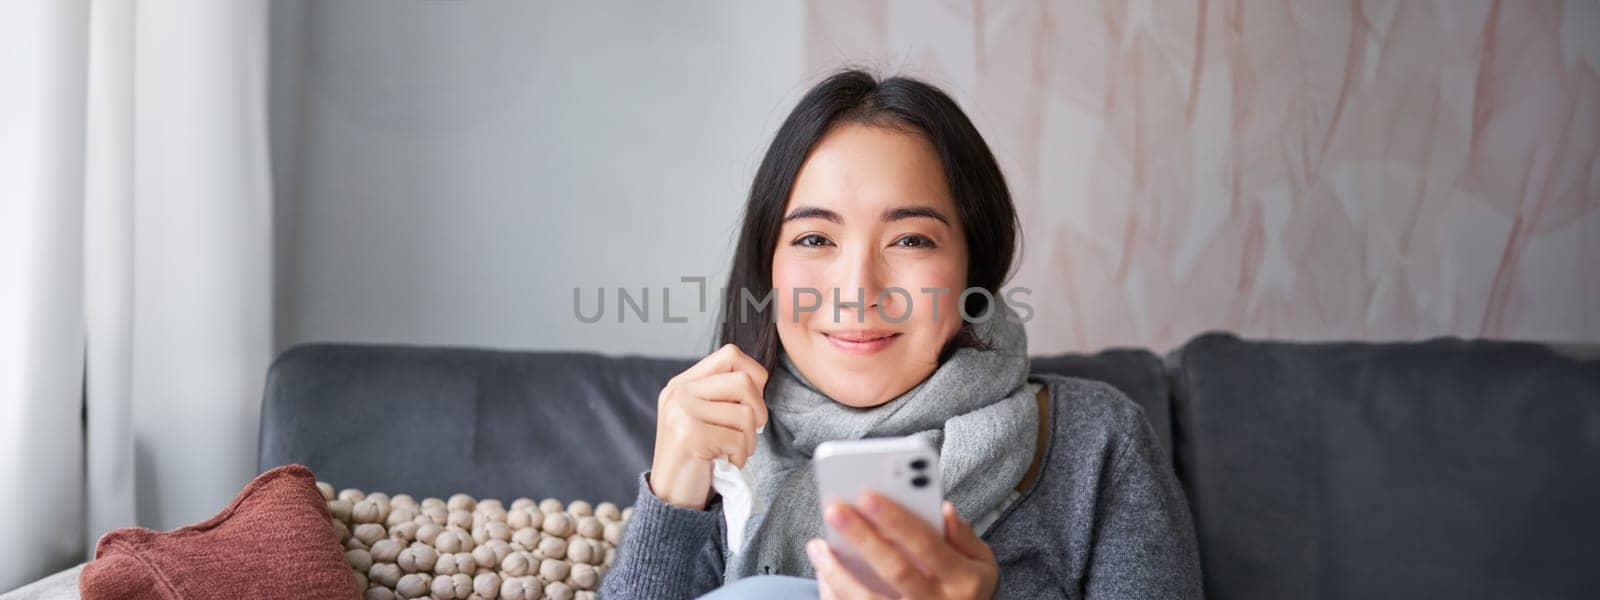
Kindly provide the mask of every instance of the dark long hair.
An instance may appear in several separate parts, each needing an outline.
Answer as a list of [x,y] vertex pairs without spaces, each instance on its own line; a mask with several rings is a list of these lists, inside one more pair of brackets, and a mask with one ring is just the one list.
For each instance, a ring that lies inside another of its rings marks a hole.
[[[809,90],[783,122],[762,161],[752,183],[721,308],[718,345],[732,343],[770,370],[777,365],[779,346],[775,317],[777,302],[759,304],[771,291],[772,261],[789,195],[803,164],[815,144],[837,123],[856,123],[897,129],[927,138],[938,155],[969,249],[967,288],[980,287],[995,295],[1010,273],[1017,243],[1018,221],[1004,177],[987,144],[959,106],[938,88],[913,78],[897,77],[880,80],[860,70],[844,70],[827,78]],[[941,356],[941,360],[957,347],[983,345],[967,323]],[[970,293],[964,308],[967,315],[984,315],[988,308],[985,296]]]

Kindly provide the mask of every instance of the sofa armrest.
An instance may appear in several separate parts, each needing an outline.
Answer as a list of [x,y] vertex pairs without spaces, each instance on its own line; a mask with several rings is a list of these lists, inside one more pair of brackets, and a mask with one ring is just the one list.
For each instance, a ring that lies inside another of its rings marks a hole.
[[0,600],[77,600],[79,596],[79,574],[85,564],[80,564],[40,579],[4,594],[0,594]]

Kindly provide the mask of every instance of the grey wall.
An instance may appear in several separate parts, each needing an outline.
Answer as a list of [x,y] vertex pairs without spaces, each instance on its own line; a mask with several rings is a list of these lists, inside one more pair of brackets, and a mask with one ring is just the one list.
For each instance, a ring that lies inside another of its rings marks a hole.
[[[275,318],[277,347],[322,340],[462,345],[674,355],[703,351],[711,342],[711,313],[697,314],[697,285],[679,282],[681,276],[703,276],[720,285],[744,195],[765,144],[806,85],[803,7],[782,3],[619,4],[372,0],[274,3],[272,113],[275,198]],[[652,289],[650,324],[616,323],[616,289]],[[588,325],[573,317],[573,287],[584,288],[585,311],[593,311],[597,286],[607,287],[605,320]],[[661,323],[661,287],[672,287],[672,315],[689,317],[687,323]]]
[[[974,120],[1001,162],[1023,221],[1024,244],[1013,285],[1030,288],[1038,317],[1029,324],[1030,351],[1040,354],[1128,345],[1170,350],[1202,330],[1224,329],[1257,338],[1388,340],[1445,335],[1578,342],[1600,337],[1595,301],[1600,295],[1600,193],[1583,165],[1598,164],[1595,123],[1563,117],[1595,114],[1596,44],[1592,3],[1523,3],[1511,8],[1403,3],[1372,8],[1367,20],[1351,20],[1347,4],[1309,1],[1246,7],[1212,2],[1197,18],[1145,19],[1136,4],[836,2],[783,3],[517,3],[480,0],[343,1],[274,3],[274,113],[278,346],[309,340],[392,341],[683,355],[710,345],[710,315],[694,314],[686,324],[661,324],[659,288],[674,285],[675,313],[691,306],[684,274],[722,278],[734,220],[763,145],[805,86],[843,62],[928,79],[950,92]],[[608,320],[615,316],[615,287],[651,287],[655,324],[581,324],[572,316],[572,287],[608,287]],[[1242,32],[1225,28],[1241,9],[1251,13]],[[1352,52],[1381,39],[1412,41]],[[1287,54],[1315,59],[1312,67],[1280,59]]]

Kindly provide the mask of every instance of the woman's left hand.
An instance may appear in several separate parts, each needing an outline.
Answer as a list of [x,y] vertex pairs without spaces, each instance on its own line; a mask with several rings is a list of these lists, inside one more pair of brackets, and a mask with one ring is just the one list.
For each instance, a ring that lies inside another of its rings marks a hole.
[[[882,580],[893,586],[902,598],[987,599],[994,595],[999,567],[992,551],[955,511],[951,503],[945,502],[942,509],[945,535],[941,535],[899,504],[877,493],[867,491],[854,506],[837,501],[825,509],[824,517],[830,526],[853,545]],[[842,565],[823,539],[812,539],[805,548],[817,573],[821,599],[872,599],[884,597],[864,586]]]

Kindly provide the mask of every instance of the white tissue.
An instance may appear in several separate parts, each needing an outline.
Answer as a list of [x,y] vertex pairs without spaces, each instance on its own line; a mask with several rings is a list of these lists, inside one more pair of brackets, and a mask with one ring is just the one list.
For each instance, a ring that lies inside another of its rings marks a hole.
[[[744,530],[752,513],[756,483],[753,475],[747,470],[734,466],[725,458],[714,459],[712,477],[712,488],[721,496],[723,512],[727,527],[727,546],[731,554],[736,554],[741,551],[744,538]],[[759,427],[756,433],[761,434],[765,427]]]

